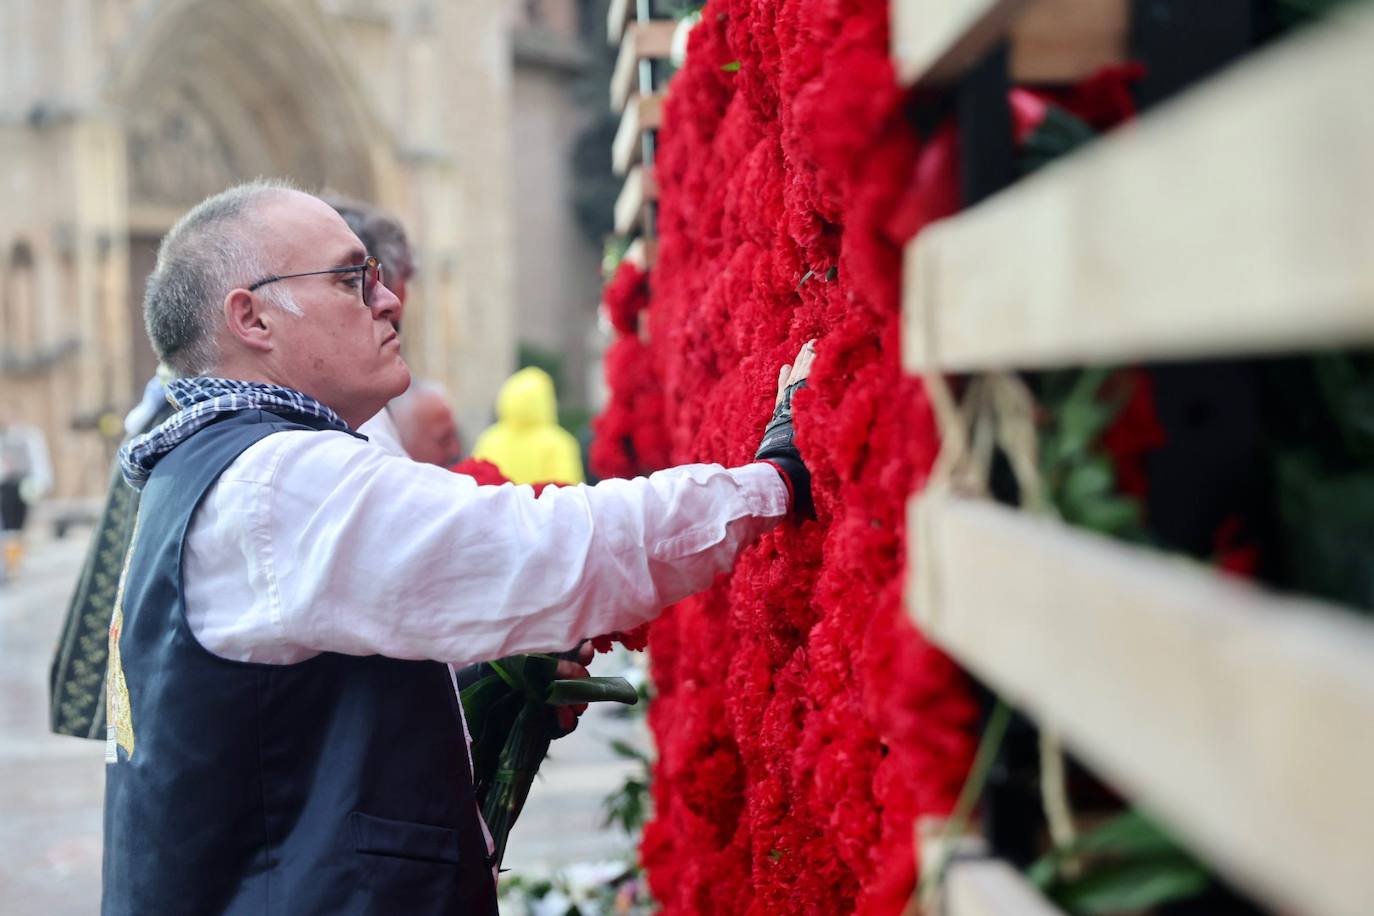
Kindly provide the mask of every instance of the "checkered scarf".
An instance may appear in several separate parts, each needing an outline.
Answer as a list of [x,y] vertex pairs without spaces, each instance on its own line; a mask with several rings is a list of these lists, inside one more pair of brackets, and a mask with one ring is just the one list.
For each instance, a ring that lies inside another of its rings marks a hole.
[[174,379],[168,384],[167,399],[178,410],[158,427],[125,443],[118,455],[123,476],[131,486],[141,489],[159,460],[196,432],[229,413],[258,409],[286,416],[295,415],[322,420],[332,428],[357,435],[333,410],[300,391],[272,384],[208,377]]

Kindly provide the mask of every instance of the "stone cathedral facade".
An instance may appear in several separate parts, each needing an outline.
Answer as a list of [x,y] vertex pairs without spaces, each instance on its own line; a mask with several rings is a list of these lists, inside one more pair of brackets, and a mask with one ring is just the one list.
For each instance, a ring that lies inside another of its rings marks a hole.
[[[440,381],[453,393],[469,436],[487,420],[495,389],[512,368],[521,319],[537,325],[590,322],[596,302],[596,253],[557,212],[560,142],[569,129],[562,101],[527,87],[564,84],[578,65],[576,2],[512,3],[505,0],[2,0],[0,15],[0,398],[45,430],[54,458],[59,498],[95,495],[102,489],[114,445],[110,419],[133,405],[156,364],[143,330],[141,297],[159,238],[188,206],[231,183],[261,175],[289,177],[307,189],[327,189],[379,203],[401,217],[415,241],[419,272],[412,283],[405,352],[416,374]],[[519,302],[520,221],[530,222],[544,243],[525,255],[570,277],[556,288],[566,301]],[[522,85],[524,97],[549,99],[553,144],[514,143],[520,124],[541,123],[539,110],[512,111]]]

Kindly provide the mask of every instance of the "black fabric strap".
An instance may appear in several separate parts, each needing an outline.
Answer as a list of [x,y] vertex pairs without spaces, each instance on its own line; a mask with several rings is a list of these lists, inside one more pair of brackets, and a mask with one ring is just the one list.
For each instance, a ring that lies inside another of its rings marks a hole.
[[787,477],[793,497],[792,511],[800,518],[815,519],[816,515],[811,492],[810,473],[794,443],[794,428],[792,408],[792,398],[796,391],[805,386],[805,379],[786,387],[764,432],[762,441],[755,455],[756,460],[769,462]]

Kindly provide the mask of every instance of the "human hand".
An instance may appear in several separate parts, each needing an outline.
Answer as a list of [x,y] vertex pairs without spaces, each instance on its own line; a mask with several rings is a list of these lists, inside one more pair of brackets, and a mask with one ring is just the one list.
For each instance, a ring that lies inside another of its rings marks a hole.
[[[595,654],[592,644],[589,640],[582,643],[577,647],[575,660],[559,660],[554,675],[554,679],[569,679],[586,678],[590,676],[586,665],[590,664]],[[587,710],[587,704],[557,707],[555,711],[557,726],[561,737],[573,731],[577,727],[580,717]]]
[[815,356],[815,340],[811,339],[805,343],[792,364],[785,364],[780,368],[778,385],[775,400],[775,409],[782,401],[786,390],[793,385],[801,383],[808,378]]
[[780,369],[774,412],[766,428],[755,458],[770,463],[784,479],[790,493],[792,511],[797,518],[816,518],[811,492],[810,473],[794,443],[794,429],[791,399],[796,390],[803,386],[810,373],[815,356],[815,340],[805,343],[793,363],[785,365]]

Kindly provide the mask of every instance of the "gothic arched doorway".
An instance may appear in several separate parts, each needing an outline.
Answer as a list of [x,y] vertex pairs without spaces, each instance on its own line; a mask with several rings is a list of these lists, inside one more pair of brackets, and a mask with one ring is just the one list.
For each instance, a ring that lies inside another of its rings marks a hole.
[[330,25],[309,4],[280,0],[242,0],[233,4],[203,0],[167,0],[155,6],[122,62],[112,95],[124,128],[128,179],[131,352],[134,391],[139,391],[157,364],[143,328],[142,301],[146,277],[154,264],[158,241],[179,215],[206,196],[235,183],[260,176],[289,178],[306,189],[329,188],[365,199],[375,199],[379,191],[379,164],[386,155],[377,118],[371,117],[330,35]]

